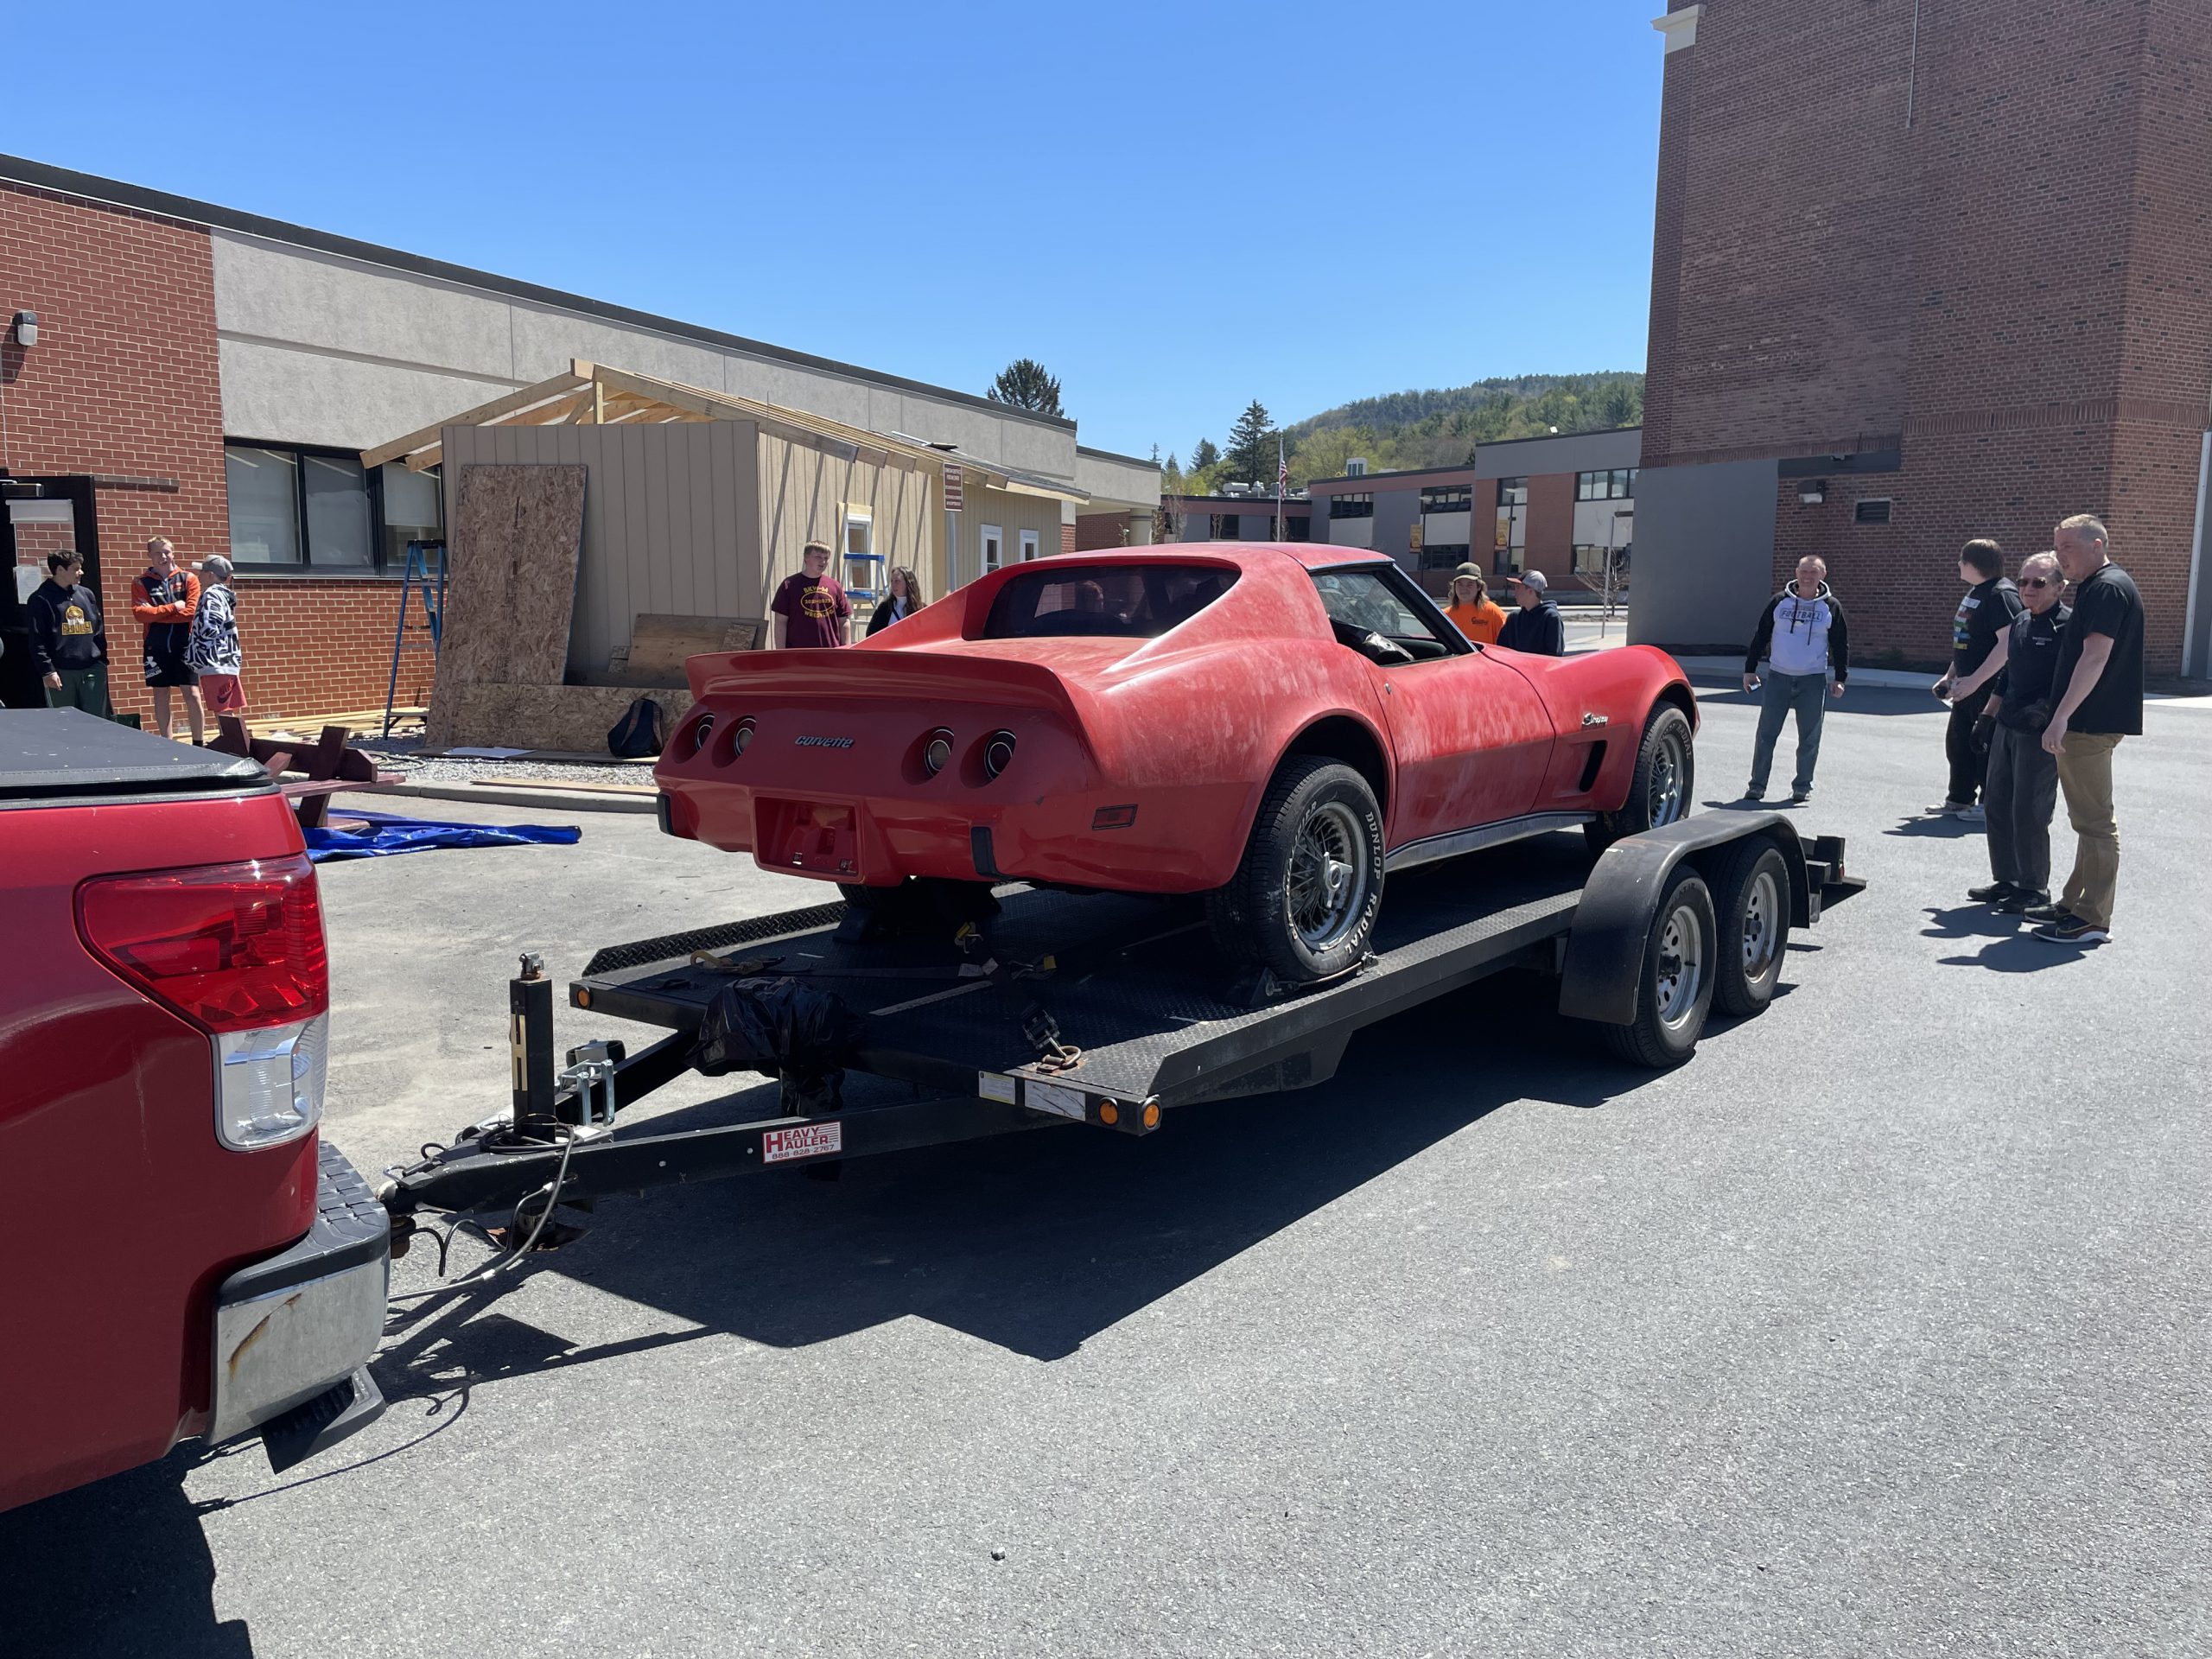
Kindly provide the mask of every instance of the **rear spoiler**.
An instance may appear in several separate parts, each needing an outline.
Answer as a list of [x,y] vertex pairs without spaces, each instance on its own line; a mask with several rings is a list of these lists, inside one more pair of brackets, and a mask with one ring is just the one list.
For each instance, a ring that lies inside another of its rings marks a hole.
[[868,651],[824,648],[703,654],[687,659],[686,672],[695,702],[710,696],[815,701],[864,698],[912,698],[1042,709],[1061,716],[1079,732],[1084,728],[1083,713],[1067,683],[1049,668],[1030,662],[967,655],[944,655],[918,651]]

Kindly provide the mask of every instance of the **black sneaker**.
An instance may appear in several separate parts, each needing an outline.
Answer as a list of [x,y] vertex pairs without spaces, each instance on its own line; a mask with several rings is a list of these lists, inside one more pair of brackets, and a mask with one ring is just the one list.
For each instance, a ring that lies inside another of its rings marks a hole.
[[2052,908],[2047,894],[2039,891],[2015,890],[2012,893],[1993,904],[1992,907],[1999,914],[2031,914],[2039,909]]
[[2047,901],[2025,907],[2021,912],[2028,921],[2038,924],[2053,924],[2074,919],[2063,905]]
[[2035,937],[2055,942],[2082,944],[2097,944],[2107,942],[2111,937],[2107,928],[2069,915],[2063,919],[2032,929]]
[[1970,901],[1980,904],[1999,904],[2011,898],[2016,891],[2012,884],[2004,881],[1997,881],[1990,884],[1968,889],[1966,895]]
[[1764,798],[1764,790],[1754,787],[1747,787],[1740,798],[1744,801],[1752,803],[1763,802]]
[[1800,805],[1808,803],[1811,798],[1811,791],[1808,790],[1794,790],[1789,798],[1792,805]]

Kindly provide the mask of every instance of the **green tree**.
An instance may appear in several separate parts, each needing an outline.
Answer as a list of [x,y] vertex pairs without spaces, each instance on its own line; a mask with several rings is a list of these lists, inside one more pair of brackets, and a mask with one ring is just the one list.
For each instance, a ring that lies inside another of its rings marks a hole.
[[1250,403],[1232,428],[1227,454],[1230,475],[1235,480],[1262,483],[1272,487],[1276,474],[1277,431],[1265,406],[1256,399]]
[[1288,460],[1291,486],[1302,487],[1316,479],[1344,476],[1348,461],[1354,457],[1365,457],[1371,471],[1389,470],[1395,462],[1395,444],[1363,426],[1332,428],[1309,433],[1299,439]]
[[1193,449],[1190,470],[1194,473],[1206,470],[1215,466],[1220,458],[1220,452],[1211,440],[1202,437]]
[[1065,416],[1060,401],[1061,383],[1048,372],[1039,362],[1025,357],[1013,362],[997,376],[986,395],[991,400],[1057,416]]

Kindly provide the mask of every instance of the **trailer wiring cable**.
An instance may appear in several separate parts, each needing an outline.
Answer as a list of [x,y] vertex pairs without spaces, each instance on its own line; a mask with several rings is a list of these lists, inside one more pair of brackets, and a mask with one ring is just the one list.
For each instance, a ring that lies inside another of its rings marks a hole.
[[[448,1281],[427,1290],[387,1297],[387,1306],[395,1306],[452,1293],[513,1271],[531,1254],[558,1204],[565,1182],[577,1136],[573,1127],[562,1124],[562,1157],[552,1182],[538,1190],[549,1195],[527,1238],[520,1247],[459,1279]],[[465,1217],[456,1220],[445,1236],[448,1242],[454,1231],[469,1224]],[[444,1270],[444,1253],[442,1247],[440,1269]]]

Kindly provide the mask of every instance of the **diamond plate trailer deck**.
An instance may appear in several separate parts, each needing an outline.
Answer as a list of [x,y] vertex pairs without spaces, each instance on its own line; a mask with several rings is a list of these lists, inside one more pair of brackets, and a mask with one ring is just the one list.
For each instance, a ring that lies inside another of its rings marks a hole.
[[[636,1055],[618,1045],[572,1052],[567,1072],[553,1069],[550,981],[528,969],[509,987],[515,1088],[512,1113],[397,1175],[382,1194],[396,1217],[421,1210],[495,1210],[575,1198],[719,1178],[785,1162],[814,1163],[1080,1121],[1121,1133],[1149,1134],[1168,1109],[1200,1102],[1304,1087],[1329,1078],[1358,1030],[1517,966],[1559,975],[1563,1013],[1623,1027],[1650,1011],[1661,910],[1689,882],[1717,886],[1767,847],[1781,855],[1789,923],[1802,927],[1863,883],[1844,874],[1840,840],[1805,845],[1780,813],[1710,812],[1617,843],[1594,861],[1579,835],[1555,833],[1392,878],[1368,963],[1351,976],[1294,993],[1237,981],[1211,948],[1199,910],[1188,901],[1001,889],[1001,911],[964,950],[944,931],[873,943],[853,942],[842,905],[823,906],[601,950],[569,988],[572,1006],[671,1033]],[[913,1085],[913,1100],[662,1135],[626,1134],[611,1127],[621,1109],[688,1069],[696,1032],[716,992],[736,978],[799,980],[835,992],[862,1017],[849,1068]],[[1709,909],[1724,918],[1738,907],[1716,889]],[[1715,933],[1709,955],[1747,949]],[[1685,1042],[1693,1046],[1706,1008],[1700,1002]]]

